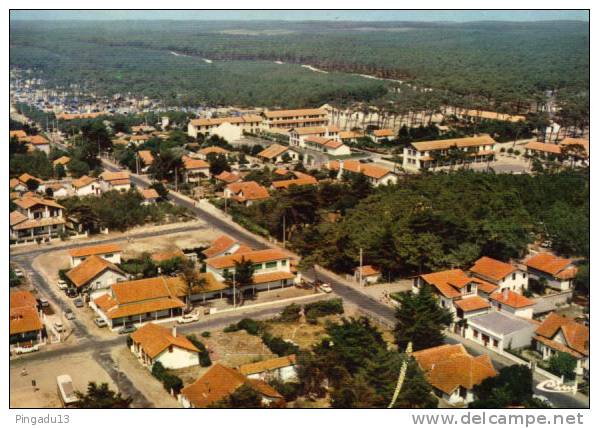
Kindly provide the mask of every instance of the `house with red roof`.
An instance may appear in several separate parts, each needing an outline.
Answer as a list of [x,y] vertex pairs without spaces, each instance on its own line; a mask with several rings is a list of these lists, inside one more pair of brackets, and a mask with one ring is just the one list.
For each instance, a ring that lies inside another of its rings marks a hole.
[[488,355],[484,354],[474,357],[468,353],[462,344],[443,345],[418,351],[412,354],[422,370],[428,382],[433,388],[436,395],[451,404],[468,404],[476,399],[473,389],[486,379],[498,375]]
[[354,273],[354,281],[359,282],[361,278],[364,283],[369,284],[373,284],[379,281],[381,277],[381,273],[379,269],[371,265],[363,265],[365,266],[355,268]]
[[172,329],[166,328],[154,323],[147,323],[131,334],[131,351],[138,359],[142,365],[150,370],[156,362],[160,362],[165,369],[178,369],[193,366],[199,364],[199,349],[188,339],[183,335],[178,334],[176,326],[172,327]]
[[559,315],[555,313],[551,313],[536,330],[534,338],[536,345],[536,349],[543,355],[543,360],[547,360],[557,353],[562,352],[569,354],[577,360],[576,374],[585,374],[589,371],[590,340],[590,331],[588,327],[569,318]]
[[182,389],[179,397],[179,401],[184,408],[206,408],[214,405],[223,400],[243,386],[248,387],[257,392],[260,397],[263,406],[284,407],[285,403],[283,396],[267,383],[259,379],[250,379],[245,376],[236,370],[217,363],[211,367],[208,371],[195,382]]
[[10,213],[10,239],[19,242],[23,242],[39,240],[47,240],[58,237],[65,229],[66,220],[63,214],[64,207],[53,200],[41,198],[36,196],[25,196],[14,201],[17,209]]
[[563,291],[569,290],[573,288],[573,283],[577,273],[577,269],[572,262],[572,260],[559,257],[549,252],[545,252],[536,254],[524,261],[530,278],[532,280],[540,281],[545,280],[548,287],[558,290]]
[[10,292],[9,301],[9,310],[10,314],[9,323],[9,342],[11,348],[28,348],[45,342],[43,331],[44,331],[44,324],[42,320],[44,316],[42,312],[38,310],[36,298],[28,291],[14,291]]
[[531,319],[533,315],[533,310],[536,303],[535,301],[528,298],[523,295],[505,288],[501,291],[498,291],[490,295],[489,299],[493,308],[499,311],[504,311],[519,317]]
[[491,283],[497,285],[499,290],[507,289],[521,293],[528,287],[528,276],[526,271],[520,269],[512,264],[503,262],[489,257],[483,256],[475,262],[470,269],[470,273],[474,276]]
[[224,197],[227,199],[231,199],[246,206],[250,206],[255,202],[267,199],[270,197],[268,190],[263,186],[254,181],[248,181],[246,182],[238,182],[227,185],[224,190]]
[[478,295],[478,289],[481,285],[484,289],[488,285],[482,280],[468,276],[462,269],[453,269],[421,275],[415,278],[412,292],[419,292],[422,287],[426,285],[430,286],[439,299],[439,304],[443,307],[447,308],[454,316],[454,321],[453,328],[456,334],[464,334],[465,320],[475,316],[489,312],[491,306],[488,300]]

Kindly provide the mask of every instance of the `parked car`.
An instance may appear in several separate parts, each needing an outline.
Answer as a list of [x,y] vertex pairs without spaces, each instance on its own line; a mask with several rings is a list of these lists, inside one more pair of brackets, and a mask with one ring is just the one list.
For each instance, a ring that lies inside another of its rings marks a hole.
[[134,332],[138,329],[134,326],[125,326],[118,331],[119,334],[129,334]]
[[74,298],[78,296],[77,290],[73,288],[70,288],[66,289],[66,295],[71,298]]
[[64,290],[68,289],[68,286],[66,282],[62,280],[58,280],[57,285],[60,290]]
[[84,303],[82,298],[78,297],[73,302],[75,306],[75,307],[80,308],[84,307]]
[[14,268],[13,271],[15,274],[17,278],[22,278],[24,277],[24,273],[19,269],[18,268]]
[[104,318],[98,317],[97,316],[94,320],[95,323],[98,327],[102,328],[107,326],[107,323]]
[[64,316],[67,320],[71,320],[75,318],[75,315],[71,309],[68,309],[64,311]]
[[61,333],[65,331],[64,327],[62,323],[63,322],[57,321],[53,324],[55,332]]
[[200,316],[199,312],[191,312],[191,313],[183,315],[177,319],[177,323],[181,324],[185,324],[197,321],[199,320]]
[[318,289],[322,292],[327,293],[327,294],[332,292],[333,291],[330,285],[326,283],[325,283],[318,285]]
[[39,304],[42,308],[46,308],[49,307],[49,303],[47,299],[43,298],[39,298],[38,300]]
[[553,403],[549,400],[546,396],[538,394],[533,394],[533,398],[538,400],[544,404],[550,406],[550,407],[554,407]]

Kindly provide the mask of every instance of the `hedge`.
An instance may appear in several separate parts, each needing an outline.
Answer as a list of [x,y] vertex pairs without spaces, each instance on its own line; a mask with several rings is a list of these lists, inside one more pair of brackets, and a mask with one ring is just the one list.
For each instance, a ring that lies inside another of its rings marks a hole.
[[152,375],[156,378],[162,382],[163,386],[169,393],[172,391],[177,395],[183,387],[183,381],[179,377],[168,372],[159,361],[153,364],[152,369]]
[[304,305],[304,309],[307,320],[318,318],[324,316],[336,314],[344,314],[343,302],[341,298],[337,298],[332,299],[310,303]]
[[188,335],[187,338],[191,341],[194,346],[199,349],[200,353],[199,354],[199,360],[200,366],[204,367],[208,367],[212,365],[212,363],[209,352],[205,345],[194,335]]
[[262,340],[264,344],[268,347],[270,351],[279,356],[284,356],[298,353],[300,349],[297,345],[287,342],[279,337],[273,336],[267,332],[262,335]]

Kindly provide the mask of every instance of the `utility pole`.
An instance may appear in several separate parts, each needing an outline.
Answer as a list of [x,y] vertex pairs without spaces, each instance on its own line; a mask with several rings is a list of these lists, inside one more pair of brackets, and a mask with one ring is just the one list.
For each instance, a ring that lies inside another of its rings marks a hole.
[[234,269],[233,274],[233,306],[235,309],[236,305],[236,282],[235,278],[236,272]]
[[139,175],[139,152],[136,152],[136,174]]
[[176,166],[175,169],[175,191],[178,191],[178,170]]
[[360,263],[359,272],[359,283],[360,287],[362,287],[363,277],[362,267],[363,265],[363,252],[362,248],[360,248],[359,263]]
[[286,216],[284,213],[283,218],[283,246],[285,249],[286,245]]

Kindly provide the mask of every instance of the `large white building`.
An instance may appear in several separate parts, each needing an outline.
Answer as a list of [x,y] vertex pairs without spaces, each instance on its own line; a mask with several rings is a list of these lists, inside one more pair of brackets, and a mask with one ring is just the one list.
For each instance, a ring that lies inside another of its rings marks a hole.
[[511,314],[504,311],[492,311],[468,319],[468,325],[465,332],[465,337],[495,351],[500,353],[507,349],[516,349],[530,346],[534,332],[537,326],[532,320],[525,319]]
[[64,207],[53,200],[27,196],[13,201],[18,208],[10,213],[10,239],[19,242],[24,242],[32,240],[43,239],[56,238],[65,231],[65,225],[66,221],[63,215]]
[[328,114],[326,110],[319,108],[313,108],[309,109],[281,110],[270,110],[263,113],[265,130],[284,131],[290,130],[291,128],[304,127],[327,126],[329,123]]
[[246,287],[258,291],[289,286],[293,285],[293,281],[295,276],[291,271],[291,259],[289,255],[282,251],[277,249],[267,249],[263,250],[254,250],[206,259],[206,272],[212,273],[217,280],[224,281],[228,279],[232,279],[235,271],[235,264],[244,261],[252,261],[254,270],[253,284]]
[[305,140],[314,137],[318,137],[323,139],[341,142],[339,135],[339,128],[333,125],[329,126],[322,126],[300,127],[296,127],[289,130],[289,142],[290,146],[301,147],[306,147]]
[[201,118],[191,120],[188,126],[188,135],[196,139],[199,133],[208,136],[216,135],[228,141],[234,141],[241,138],[244,132],[257,133],[262,129],[262,117],[257,115],[245,115],[243,116],[234,116],[215,118]]
[[495,142],[489,135],[481,135],[483,136],[418,142],[414,142],[403,149],[403,167],[405,170],[416,171],[452,165],[463,165],[471,163],[484,163],[494,159],[495,151]]

